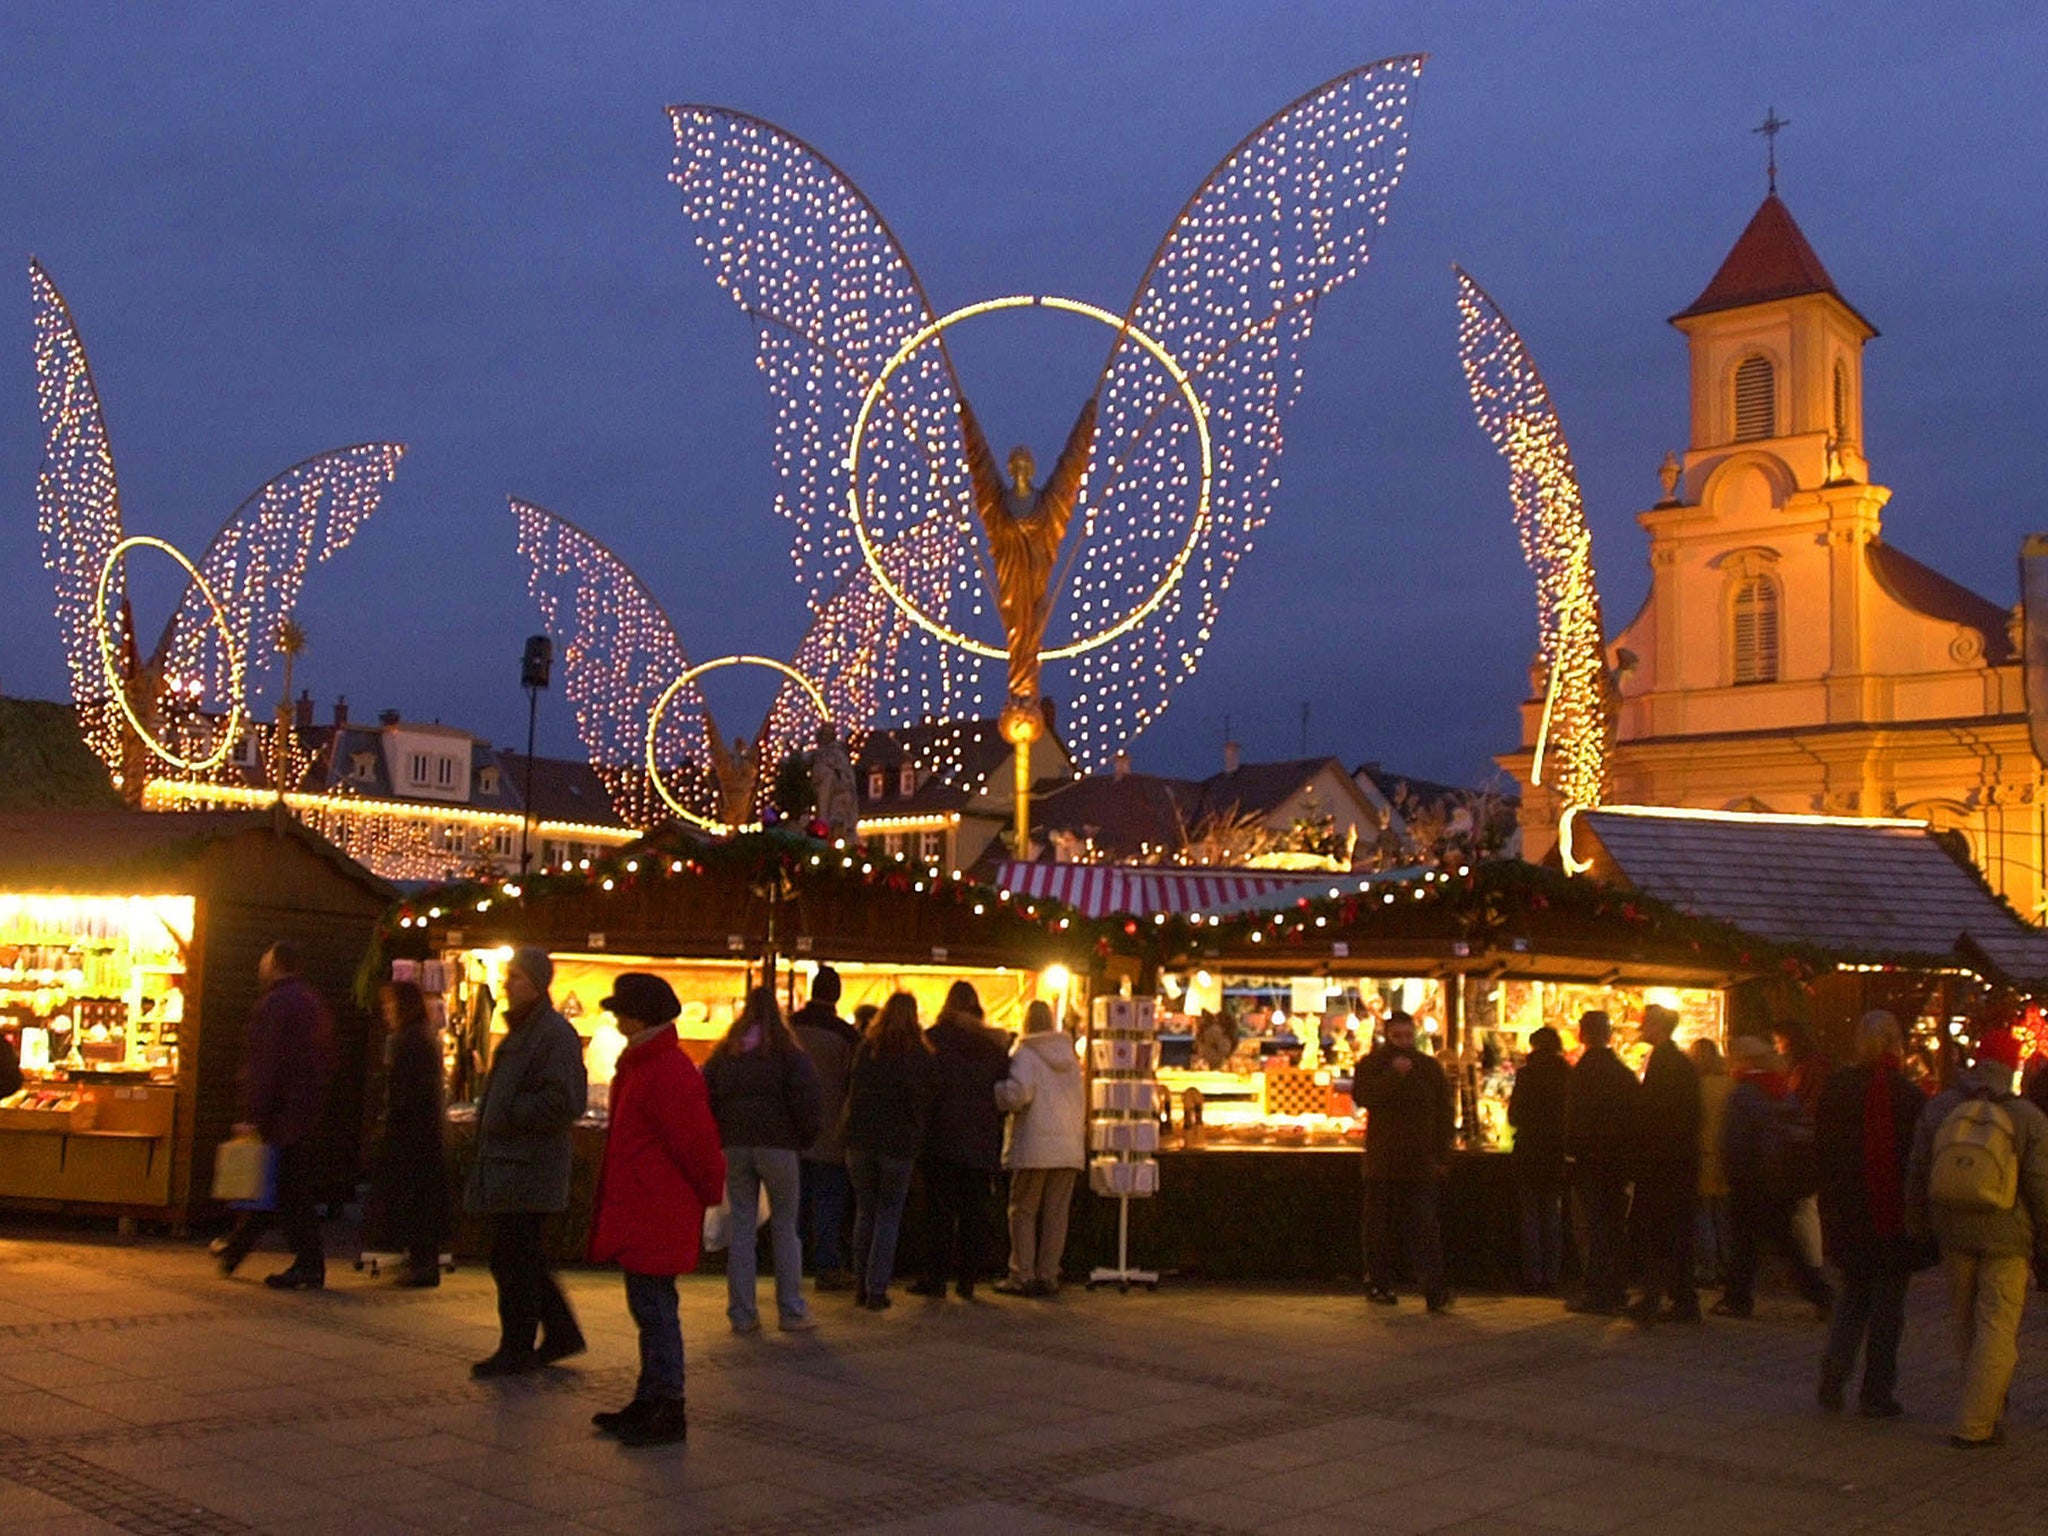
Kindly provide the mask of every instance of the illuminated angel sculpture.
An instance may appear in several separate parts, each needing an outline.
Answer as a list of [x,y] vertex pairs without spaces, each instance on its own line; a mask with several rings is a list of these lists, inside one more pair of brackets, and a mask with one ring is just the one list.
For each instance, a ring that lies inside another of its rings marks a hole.
[[[1096,769],[1160,714],[1211,638],[1224,592],[1273,504],[1284,417],[1301,387],[1300,359],[1320,299],[1362,269],[1404,165],[1409,107],[1423,58],[1413,54],[1354,69],[1290,104],[1232,150],[1183,205],[1121,314],[1051,295],[987,300],[941,314],[879,212],[847,177],[811,147],[762,119],[707,105],[670,108],[678,148],[673,176],[706,266],[759,328],[758,359],[771,391],[777,509],[793,523],[796,573],[818,619],[805,646],[855,661],[841,688],[867,711],[839,722],[881,726],[986,716],[997,662],[1006,721],[1037,722],[1041,662],[1065,663],[1063,726],[1074,759]],[[1028,450],[1012,455],[1006,486],[946,347],[947,328],[993,310],[1026,307],[1083,315],[1114,333],[1103,368],[1053,473],[1034,491]],[[828,613],[863,638],[852,642],[827,630]]]
[[1526,345],[1497,304],[1469,275],[1458,269],[1459,352],[1479,426],[1508,461],[1516,527],[1525,559],[1536,579],[1541,667],[1546,677],[1546,695],[1532,769],[1532,782],[1551,786],[1563,809],[1600,804],[1606,790],[1614,726],[1612,702],[1604,652],[1604,630],[1579,482],[1554,404]]
[[[667,612],[635,572],[600,540],[543,506],[512,498],[520,554],[528,561],[528,585],[563,666],[565,693],[575,711],[579,734],[619,816],[636,826],[653,827],[673,813],[707,830],[722,832],[751,825],[758,816],[762,771],[805,749],[835,715],[832,689],[815,686],[801,669],[764,657],[734,656],[692,666]],[[723,735],[697,683],[704,672],[730,665],[760,666],[780,674],[784,683],[754,741]],[[798,658],[840,673],[837,652],[814,651]]]
[[[37,487],[44,560],[54,579],[72,693],[85,738],[130,798],[138,802],[148,779],[172,774],[204,776],[221,767],[281,645],[310,559],[325,560],[345,548],[378,504],[405,449],[396,443],[363,443],[306,459],[260,487],[230,517],[196,563],[159,539],[126,536],[109,436],[82,342],[68,306],[42,266],[31,261],[37,386],[46,444]],[[154,649],[141,652],[127,592],[125,555],[138,545],[159,549],[184,568],[188,582]]]

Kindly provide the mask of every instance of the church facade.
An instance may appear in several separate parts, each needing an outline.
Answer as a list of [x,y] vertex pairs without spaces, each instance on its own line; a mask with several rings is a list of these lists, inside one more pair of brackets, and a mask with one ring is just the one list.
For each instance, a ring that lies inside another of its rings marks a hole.
[[[2030,922],[2044,919],[2042,771],[2030,745],[2016,612],[1942,576],[1884,539],[1883,515],[1892,492],[1873,480],[1863,428],[1863,348],[1878,332],[1841,294],[1776,192],[1767,197],[1701,295],[1670,322],[1686,336],[1690,362],[1690,446],[1663,466],[1664,498],[1637,517],[1647,536],[1652,585],[1643,607],[1607,647],[1617,703],[1610,803],[1922,820],[1963,835],[1984,877]],[[1523,710],[1523,748],[1499,760],[1521,785],[1524,856],[1542,860],[1558,845],[1559,804],[1528,776],[1542,708],[1540,678]]]

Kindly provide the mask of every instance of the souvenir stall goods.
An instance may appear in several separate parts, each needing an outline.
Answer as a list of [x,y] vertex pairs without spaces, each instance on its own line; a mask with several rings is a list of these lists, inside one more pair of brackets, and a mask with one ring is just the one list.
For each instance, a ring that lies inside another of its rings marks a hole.
[[238,1075],[262,950],[282,939],[298,945],[311,981],[334,1009],[339,1065],[316,1144],[322,1197],[344,1199],[354,1188],[367,1054],[368,1020],[350,1001],[350,982],[391,888],[280,812],[164,814],[127,811],[43,812],[0,815],[0,1027],[21,1056],[25,1086],[0,1103],[0,1204],[182,1222],[210,1205],[213,1157],[238,1117]]

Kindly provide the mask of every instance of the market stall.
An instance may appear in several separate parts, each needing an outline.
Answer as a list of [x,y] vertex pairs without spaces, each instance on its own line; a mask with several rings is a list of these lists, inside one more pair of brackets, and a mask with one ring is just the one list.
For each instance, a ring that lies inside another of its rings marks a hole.
[[[1600,1007],[1614,1019],[1625,1060],[1647,1053],[1634,1030],[1650,1002],[1679,1011],[1681,1045],[1703,1035],[1721,1041],[1745,1003],[1733,989],[1780,957],[1721,924],[1689,918],[1657,903],[1523,864],[1501,864],[1455,873],[1426,871],[1343,879],[1279,908],[1131,917],[1132,933],[1159,935],[1145,980],[1159,1002],[1161,1111],[1159,1197],[1134,1211],[1138,1250],[1155,1266],[1225,1278],[1355,1279],[1361,1271],[1362,1121],[1350,1098],[1352,1068],[1390,1011],[1407,1011],[1458,1091],[1459,1143],[1441,1206],[1453,1274],[1469,1285],[1511,1283],[1516,1246],[1506,1102],[1531,1032],[1555,1026],[1575,1055],[1579,1014]],[[1109,1213],[1088,1212],[1081,1228],[1099,1246]]]
[[369,1030],[350,993],[361,954],[392,890],[286,816],[258,813],[172,815],[111,811],[0,815],[0,1026],[21,1057],[26,1085],[0,1104],[0,1203],[183,1222],[208,1201],[213,1151],[237,1119],[237,1077],[258,959],[269,943],[288,938],[302,950],[308,978],[334,1006],[339,1065],[317,1145],[323,1198],[344,1198],[354,1188]]
[[1088,948],[1079,929],[1028,918],[988,888],[897,859],[882,858],[772,832],[715,845],[676,835],[651,839],[590,871],[521,883],[505,881],[426,893],[393,909],[384,928],[377,970],[420,979],[434,1011],[448,1022],[451,1152],[459,1178],[473,1152],[474,1089],[502,1031],[503,968],[516,947],[538,944],[555,958],[554,1001],[584,1039],[592,1102],[576,1133],[577,1193],[555,1239],[563,1255],[579,1254],[602,1140],[606,1091],[623,1038],[599,1005],[619,972],[649,970],[670,980],[685,1008],[677,1028],[687,1051],[701,1061],[729,1026],[750,987],[770,979],[788,1008],[802,1004],[818,965],[831,964],[843,978],[842,1015],[900,989],[914,994],[928,1022],[955,980],[975,985],[991,1024],[1014,1029],[1030,1001],[1044,998],[1062,1018],[1083,1006]]

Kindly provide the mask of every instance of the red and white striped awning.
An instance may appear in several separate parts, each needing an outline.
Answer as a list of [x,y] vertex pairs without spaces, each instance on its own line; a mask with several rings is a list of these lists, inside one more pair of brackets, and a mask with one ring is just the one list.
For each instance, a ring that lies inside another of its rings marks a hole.
[[1051,899],[1075,908],[1090,918],[1122,913],[1148,918],[1158,914],[1215,913],[1255,903],[1272,896],[1283,903],[1298,894],[1325,895],[1334,882],[1332,876],[1290,871],[1219,871],[1112,865],[1010,862],[999,865],[995,884],[1017,896]]

